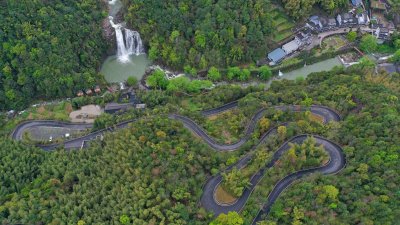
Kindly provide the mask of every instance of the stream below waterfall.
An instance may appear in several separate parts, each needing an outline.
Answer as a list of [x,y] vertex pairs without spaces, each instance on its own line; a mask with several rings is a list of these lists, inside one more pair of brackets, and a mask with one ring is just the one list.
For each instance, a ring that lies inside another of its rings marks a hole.
[[111,0],[109,3],[109,17],[110,23],[115,30],[117,45],[117,51],[116,55],[110,56],[103,62],[100,73],[103,74],[106,80],[111,83],[116,82],[121,82],[126,81],[128,77],[133,76],[140,80],[143,76],[147,68],[151,63],[144,51],[144,49],[140,35],[137,31],[131,30],[127,28],[122,24],[115,24],[113,18],[116,17],[123,5],[120,0]]
[[[280,79],[295,80],[298,78],[305,78],[310,74],[316,72],[328,71],[332,69],[336,66],[341,66],[343,65],[339,59],[337,58],[339,57],[335,57],[326,60],[309,65],[307,65],[301,68],[288,72],[284,72],[281,77],[278,78]],[[268,88],[271,84],[273,80],[269,80],[267,83]]]

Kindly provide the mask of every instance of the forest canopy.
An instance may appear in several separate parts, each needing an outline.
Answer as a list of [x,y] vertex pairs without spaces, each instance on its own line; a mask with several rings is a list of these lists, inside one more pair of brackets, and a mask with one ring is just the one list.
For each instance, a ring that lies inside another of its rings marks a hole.
[[268,12],[271,5],[270,0],[242,0],[230,1],[226,0],[216,1],[197,1],[193,0],[171,1],[150,0],[146,1],[136,0],[125,1],[127,10],[126,19],[131,26],[139,31],[149,46],[149,57],[154,60],[159,60],[174,68],[182,68],[186,65],[200,69],[205,69],[212,65],[219,66],[235,64],[258,59],[266,54],[268,48],[266,39],[272,31],[273,23],[271,16]]
[[314,6],[322,9],[331,14],[339,9],[345,8],[350,4],[349,0],[283,0],[282,4],[268,0],[220,0],[216,1],[204,0],[161,1],[157,0],[123,0],[127,10],[124,17],[130,26],[140,32],[149,47],[148,51],[150,59],[155,60],[175,69],[181,69],[189,66],[202,71],[212,66],[223,67],[253,62],[265,57],[266,53],[276,47],[279,42],[290,36],[293,25],[287,15],[295,20],[306,18],[311,12]]
[[72,96],[75,91],[86,88],[90,88],[102,79],[96,72],[107,47],[107,43],[102,36],[101,20],[106,17],[102,1],[94,0],[75,1],[77,0],[27,1],[6,0],[0,2],[0,110],[11,109],[20,109],[26,106],[32,99],[68,96]]
[[[340,123],[323,125],[302,119],[287,129],[286,136],[291,138],[299,128],[327,137],[343,146],[347,163],[345,168],[337,174],[328,176],[314,174],[297,182],[284,191],[273,206],[265,224],[392,224],[400,216],[399,169],[400,89],[400,77],[397,73],[390,76],[385,73],[374,75],[360,67],[312,74],[306,80],[273,82],[268,92],[253,88],[243,89],[237,86],[221,86],[199,94],[179,96],[170,91],[152,90],[138,96],[150,106],[156,108],[147,114],[148,119],[141,120],[126,129],[107,134],[104,140],[92,142],[90,147],[82,151],[65,151],[45,152],[0,136],[0,144],[0,224],[34,224],[38,223],[51,224],[108,224],[194,224],[198,225],[209,224],[213,219],[212,214],[198,205],[203,191],[202,186],[209,177],[236,161],[246,153],[245,149],[223,154],[210,149],[201,139],[197,138],[179,122],[167,118],[162,112],[178,108],[190,111],[192,117],[200,118],[197,111],[218,106],[240,98],[238,109],[248,113],[248,118],[261,107],[282,104],[300,104],[309,98],[313,103],[333,107],[344,117]],[[252,194],[243,211],[218,217],[213,224],[218,224],[231,219],[249,224],[269,194],[268,185],[263,185],[270,177],[266,175]],[[291,115],[272,111],[266,113],[275,121],[286,121],[285,117]],[[278,172],[288,168],[293,164],[284,159]],[[266,141],[280,145],[283,141],[276,137]],[[231,117],[227,120],[236,124],[242,117]],[[277,148],[263,148],[268,153],[273,153]]]

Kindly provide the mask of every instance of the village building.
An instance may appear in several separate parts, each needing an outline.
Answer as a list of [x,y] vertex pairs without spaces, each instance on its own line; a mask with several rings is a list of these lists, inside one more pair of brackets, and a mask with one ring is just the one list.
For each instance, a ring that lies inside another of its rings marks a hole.
[[367,14],[368,13],[362,13],[357,15],[358,24],[361,25],[365,25],[369,24],[370,20]]
[[354,7],[358,7],[362,5],[362,0],[351,0],[352,4]]
[[146,104],[136,104],[135,107],[137,109],[145,109],[146,108]]
[[343,25],[342,24],[342,19],[340,14],[338,14],[336,19],[338,23],[339,26]]
[[279,62],[284,58],[285,58],[286,54],[284,50],[280,48],[278,48],[268,54],[267,56],[269,60],[273,63],[275,63],[275,64]]
[[82,97],[84,94],[84,92],[80,90],[80,91],[77,92],[77,96],[80,97]]
[[387,7],[385,3],[378,0],[371,0],[371,9],[376,12],[378,11],[379,12],[383,12],[383,13],[387,11]]
[[352,14],[348,13],[343,13],[341,16],[342,21],[343,25],[353,25],[357,24],[358,20],[357,22],[355,18]]
[[7,112],[6,115],[8,119],[10,119],[14,117],[17,113],[15,110],[11,110]]
[[302,42],[307,42],[307,41],[311,36],[311,32],[300,32],[296,34],[295,37],[298,40]]
[[[266,61],[269,60],[271,66],[280,62],[286,57],[302,48],[305,45],[311,44],[312,37],[315,37],[315,32],[320,33],[328,31],[333,31],[341,28],[346,30],[348,28],[356,28],[360,26],[365,26],[373,23],[373,18],[370,17],[364,6],[362,0],[352,0],[351,2],[354,7],[351,11],[339,14],[335,17],[330,17],[318,15],[314,15],[309,18],[309,22],[306,23],[304,27],[299,29],[295,32],[294,39],[287,43],[283,44],[281,48],[278,48],[268,54]],[[380,23],[381,18],[379,18],[374,20],[375,26],[379,24],[379,30],[375,33],[376,29],[372,25],[373,33],[380,39],[385,39],[387,40],[394,29],[394,24],[389,21],[385,21],[383,27]],[[375,7],[379,10],[386,10],[386,3],[381,2],[385,0],[373,0]],[[260,64],[258,60],[256,64]]]
[[323,26],[318,16],[314,15],[315,16],[311,16],[309,20],[310,20],[311,23],[313,28],[319,30],[323,28]]
[[90,95],[94,92],[90,89],[88,89],[84,92],[88,95]]
[[295,39],[287,43],[282,46],[283,51],[288,55],[294,52],[299,49],[302,43],[301,42],[301,41],[296,38]]
[[329,18],[328,21],[328,26],[331,27],[336,27],[337,26],[337,22],[336,22],[335,18]]
[[100,85],[96,85],[94,91],[96,92],[94,93],[98,93],[97,94],[101,92],[101,90],[99,86]]
[[388,28],[382,27],[383,28],[378,28],[379,32],[377,34],[377,38],[380,39],[384,40],[388,40],[390,39],[390,35],[389,30]]
[[130,108],[133,108],[134,105],[131,103],[120,104],[118,103],[107,103],[105,107],[104,112],[111,114],[113,114],[122,111],[126,111]]
[[327,18],[323,17],[320,17],[319,20],[322,25],[322,29],[327,28],[328,27],[328,23],[329,23]]

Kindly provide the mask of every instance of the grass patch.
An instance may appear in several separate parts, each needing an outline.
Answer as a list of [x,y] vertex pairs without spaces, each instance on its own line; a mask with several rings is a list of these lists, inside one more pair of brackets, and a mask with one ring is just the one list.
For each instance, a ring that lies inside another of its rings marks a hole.
[[181,107],[186,109],[192,112],[198,111],[202,108],[195,103],[189,99],[185,99],[181,101]]
[[245,127],[247,124],[248,120],[244,114],[240,109],[233,109],[217,115],[211,116],[207,118],[203,127],[209,135],[213,137],[219,142],[227,144],[233,143],[237,141],[241,138],[244,133]]
[[325,38],[322,42],[322,50],[319,51],[318,54],[322,54],[330,51],[332,52],[336,51],[345,46],[349,42],[344,37],[339,35],[334,35],[336,36],[332,36]]
[[291,58],[283,60],[281,64],[277,67],[279,68],[288,66],[296,64],[302,61],[298,58]]
[[292,28],[293,28],[293,24],[289,23],[283,23],[285,24],[281,25],[277,28],[278,32],[280,32],[280,33]]
[[226,191],[224,189],[222,186],[223,185],[218,185],[218,186],[215,192],[215,198],[219,203],[226,204],[230,204],[234,203],[237,199]]
[[274,22],[276,26],[279,26],[280,24],[287,23],[287,19],[283,17],[279,16],[275,18],[274,17]]
[[69,101],[66,101],[51,105],[43,105],[36,107],[31,107],[27,109],[19,115],[12,119],[6,122],[6,123],[1,129],[1,133],[10,133],[16,126],[18,124],[26,120],[54,120],[69,121],[69,114],[72,110],[72,106]]
[[280,42],[289,37],[293,34],[291,31],[284,31],[286,32],[278,33],[278,34],[274,36],[273,40],[276,42]]
[[320,116],[312,113],[310,113],[309,118],[311,121],[320,122],[318,123],[323,123],[324,121],[323,117]]
[[377,53],[378,51],[378,53],[387,54],[391,54],[395,52],[396,50],[396,48],[387,44],[380,44],[382,45],[378,45]]

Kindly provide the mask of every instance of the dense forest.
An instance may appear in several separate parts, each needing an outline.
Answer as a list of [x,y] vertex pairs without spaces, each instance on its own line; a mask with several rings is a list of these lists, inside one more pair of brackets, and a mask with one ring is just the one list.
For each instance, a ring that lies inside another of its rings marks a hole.
[[[165,117],[166,112],[178,112],[189,116],[201,122],[199,110],[211,108],[240,98],[238,109],[232,113],[240,116],[219,117],[233,125],[225,128],[231,130],[243,121],[243,115],[250,117],[258,108],[281,104],[322,104],[338,110],[343,117],[343,122],[323,125],[300,116],[288,115],[277,112],[267,113],[265,121],[258,127],[254,140],[270,125],[294,117],[294,130],[322,135],[344,146],[347,162],[346,168],[336,175],[324,176],[316,174],[301,180],[288,188],[274,205],[269,217],[259,224],[395,224],[400,215],[399,173],[400,91],[400,77],[397,73],[391,76],[384,73],[373,76],[370,69],[357,66],[346,70],[341,68],[328,72],[312,74],[305,80],[273,82],[267,92],[257,88],[242,89],[237,86],[222,86],[190,96],[183,95],[178,92],[155,90],[142,93],[138,96],[152,108],[141,117],[146,118],[125,129],[108,134],[103,141],[94,142],[88,149],[81,151],[67,151],[44,152],[38,148],[29,147],[2,137],[0,141],[0,156],[2,160],[0,167],[0,224],[39,224],[209,224],[213,219],[213,215],[199,206],[202,187],[208,177],[222,170],[248,152],[251,146],[247,146],[235,152],[221,153],[212,150],[180,123]],[[269,181],[277,181],[283,172],[300,169],[283,160],[279,170],[271,170],[270,175],[259,183],[242,212],[219,216],[212,224],[229,224],[233,220],[240,224],[249,224],[273,185]],[[306,146],[294,146],[293,153],[289,152],[288,158],[308,156]],[[256,155],[265,159],[276,150],[276,145],[267,145],[262,155],[259,148]],[[295,134],[288,129],[284,137],[273,139],[278,145]],[[218,135],[217,127],[204,126],[213,129],[213,135]],[[313,165],[318,162],[299,161],[299,163]],[[256,160],[254,165],[261,165]]]
[[[222,67],[234,65],[239,65],[255,61],[264,57],[268,51],[275,47],[277,42],[281,41],[286,37],[290,36],[293,25],[287,22],[285,11],[294,21],[308,17],[315,5],[331,13],[347,7],[349,0],[283,0],[282,3],[269,0],[238,0],[232,1],[226,0],[212,1],[202,0],[166,1],[150,0],[146,1],[136,0],[123,0],[126,10],[125,19],[132,27],[140,32],[149,47],[148,52],[150,59],[156,60],[176,69],[184,69],[189,73],[194,69],[203,70],[213,66]],[[277,41],[273,38],[278,36],[283,36]],[[279,5],[283,4],[284,9]]]
[[269,0],[203,1],[186,0],[182,1],[165,1],[151,0],[147,1],[133,0],[125,0],[128,11],[126,15],[127,20],[133,28],[138,30],[150,46],[149,51],[149,57],[154,60],[159,60],[174,68],[182,69],[185,65],[199,69],[205,69],[213,65],[231,65],[258,59],[266,54],[268,48],[266,39],[273,30],[273,23],[272,18],[268,13],[271,4]]
[[78,1],[74,0],[32,1],[23,1],[7,0],[0,3],[0,110],[11,109],[20,109],[28,105],[33,99],[72,96],[78,90],[89,88],[104,79],[96,73],[107,47],[107,43],[102,36],[101,20],[106,17],[104,1],[90,0]]
[[347,7],[350,3],[350,1],[346,0],[301,0],[303,1],[295,0],[283,0],[282,2],[287,13],[292,17],[296,19],[299,19],[304,18],[310,15],[314,6],[319,6],[320,8],[324,10],[328,13],[332,15],[335,13],[347,8]]

